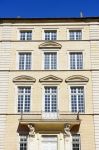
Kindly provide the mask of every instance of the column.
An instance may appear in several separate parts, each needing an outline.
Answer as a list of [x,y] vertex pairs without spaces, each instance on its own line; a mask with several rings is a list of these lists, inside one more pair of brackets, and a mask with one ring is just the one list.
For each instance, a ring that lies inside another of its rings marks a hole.
[[58,146],[59,150],[64,150],[64,134],[62,133],[61,132],[58,136]]

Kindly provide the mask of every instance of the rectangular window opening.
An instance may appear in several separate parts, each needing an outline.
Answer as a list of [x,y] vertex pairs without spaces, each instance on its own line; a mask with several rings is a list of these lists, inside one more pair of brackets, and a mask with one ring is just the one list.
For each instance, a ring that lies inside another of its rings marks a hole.
[[29,112],[30,110],[31,94],[31,87],[18,87],[18,112]]
[[57,40],[57,31],[53,30],[51,31],[47,31],[46,29],[45,34],[45,40]]
[[70,52],[70,69],[78,70],[83,69],[83,53],[81,52]]
[[72,150],[80,150],[80,134],[75,134],[73,135],[72,136]]
[[45,91],[44,100],[44,108],[45,112],[57,112],[57,87],[45,87]]
[[82,40],[82,31],[80,30],[69,30],[69,39],[72,40]]
[[30,52],[28,53],[29,52],[23,53],[25,52],[20,52],[19,55],[19,70],[31,70],[31,53]]
[[71,92],[71,111],[74,112],[85,112],[85,108],[84,99],[84,87],[72,87],[70,88]]
[[57,68],[57,53],[55,52],[45,52],[44,55],[44,69],[47,70],[56,70]]
[[27,147],[27,136],[21,135],[20,138],[20,150],[28,150]]
[[32,31],[20,31],[20,40],[24,40],[22,41],[27,40],[32,40]]

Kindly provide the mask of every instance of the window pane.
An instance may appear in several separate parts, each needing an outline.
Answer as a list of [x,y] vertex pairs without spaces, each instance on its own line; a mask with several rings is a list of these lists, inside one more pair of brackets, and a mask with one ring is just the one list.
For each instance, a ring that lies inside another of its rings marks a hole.
[[72,136],[72,150],[80,150],[80,135],[78,134],[76,134]]
[[50,40],[50,32],[47,32],[46,30],[45,35],[45,40]]
[[31,53],[19,53],[19,70],[30,70],[31,68]]
[[71,87],[71,111],[74,112],[84,112],[85,111],[84,104],[84,87]]
[[32,32],[30,31],[28,31],[26,35],[26,39],[28,40],[32,40]]
[[82,40],[82,31],[80,30],[74,31],[76,30],[70,30],[69,32],[69,36],[70,40]]
[[57,35],[56,31],[52,31],[54,32],[51,32],[51,40],[56,40],[57,39]]
[[75,34],[74,33],[76,32],[72,31],[69,31],[70,40],[75,40]]
[[53,69],[51,70],[57,69],[57,53],[51,52],[53,53],[51,53],[47,52],[49,53],[44,53],[44,69]]
[[71,52],[70,55],[70,69],[83,69],[83,56],[82,52],[78,52],[74,53],[76,52]]
[[56,112],[57,110],[57,87],[45,87],[45,112]]
[[20,150],[27,150],[27,136],[20,136]]
[[20,40],[32,40],[32,31],[20,31]]
[[45,40],[57,40],[57,31],[45,31]]
[[18,87],[18,112],[29,112],[30,111],[30,107],[31,93],[31,88],[29,87]]

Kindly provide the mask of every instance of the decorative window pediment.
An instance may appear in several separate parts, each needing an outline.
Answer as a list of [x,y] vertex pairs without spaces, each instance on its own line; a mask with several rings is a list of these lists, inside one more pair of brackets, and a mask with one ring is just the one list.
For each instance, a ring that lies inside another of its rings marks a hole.
[[52,41],[48,41],[46,42],[45,42],[39,45],[40,50],[41,49],[46,48],[56,48],[61,49],[62,45],[56,42]]
[[37,80],[34,78],[29,76],[23,75],[16,77],[13,79],[13,82],[35,82]]
[[89,80],[87,77],[79,75],[74,75],[69,77],[64,81],[67,82],[88,82]]
[[62,82],[63,80],[62,79],[52,75],[47,75],[49,76],[44,77],[39,80],[41,82]]

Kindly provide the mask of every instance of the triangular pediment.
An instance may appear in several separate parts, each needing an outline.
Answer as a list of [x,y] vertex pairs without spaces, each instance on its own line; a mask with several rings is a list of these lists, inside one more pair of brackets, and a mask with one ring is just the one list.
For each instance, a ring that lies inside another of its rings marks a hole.
[[36,80],[36,79],[30,76],[22,75],[20,76],[18,76],[13,79],[13,82],[35,82]]
[[74,75],[69,77],[64,81],[69,82],[88,82],[89,80],[87,77],[79,75]]
[[61,49],[62,45],[56,42],[52,41],[47,41],[39,45],[40,50],[41,49],[46,48],[56,48]]
[[63,80],[62,79],[52,75],[47,75],[49,76],[44,77],[39,80],[41,82],[62,82]]

